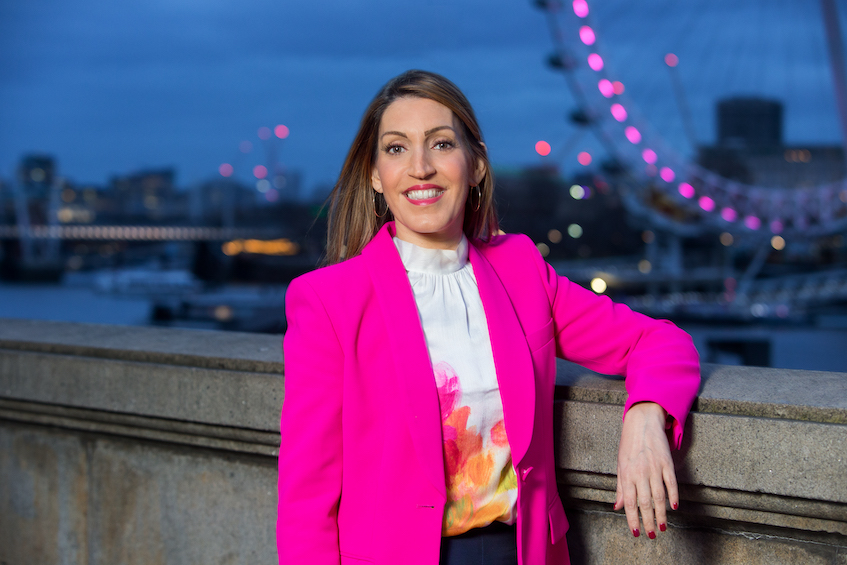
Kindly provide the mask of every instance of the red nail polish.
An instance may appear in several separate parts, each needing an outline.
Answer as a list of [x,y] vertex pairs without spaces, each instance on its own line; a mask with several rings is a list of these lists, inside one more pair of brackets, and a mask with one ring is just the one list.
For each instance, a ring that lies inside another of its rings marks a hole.
[[637,538],[638,536],[639,538],[640,533],[639,528],[638,530],[637,528],[632,530],[633,536]]
[[672,506],[673,509],[676,510],[678,509],[678,503],[673,503]]
[[661,532],[665,532],[666,530],[666,524],[664,523],[660,523],[659,525],[659,529]]
[[651,540],[656,538],[656,535],[654,531],[649,531],[648,534],[647,533],[649,539],[651,539]]

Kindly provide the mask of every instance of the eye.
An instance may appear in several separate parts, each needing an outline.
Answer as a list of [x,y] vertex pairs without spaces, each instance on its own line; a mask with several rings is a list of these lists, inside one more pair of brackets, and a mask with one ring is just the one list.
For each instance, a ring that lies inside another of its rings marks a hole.
[[384,147],[384,152],[390,155],[394,155],[402,153],[405,149],[401,145],[397,144],[390,144]]
[[443,139],[435,142],[433,146],[434,149],[442,150],[451,149],[455,147],[455,143],[451,140],[447,139]]

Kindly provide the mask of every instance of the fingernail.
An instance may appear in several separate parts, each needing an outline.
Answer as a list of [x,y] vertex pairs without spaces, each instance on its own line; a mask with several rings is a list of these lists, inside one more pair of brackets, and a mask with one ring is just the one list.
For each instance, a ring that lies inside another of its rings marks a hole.
[[666,530],[666,524],[664,523],[660,523],[659,525],[659,529],[661,532],[665,532]]
[[637,528],[632,530],[633,536],[637,538],[638,536],[639,538],[640,533],[639,528],[638,530]]
[[673,503],[672,506],[673,509],[676,510],[678,509],[678,503]]
[[651,540],[656,538],[656,535],[654,531],[649,531],[648,534],[647,533],[649,539],[651,539]]

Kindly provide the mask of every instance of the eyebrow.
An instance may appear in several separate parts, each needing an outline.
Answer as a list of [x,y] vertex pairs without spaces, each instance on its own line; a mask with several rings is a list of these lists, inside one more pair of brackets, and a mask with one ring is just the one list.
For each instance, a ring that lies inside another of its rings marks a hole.
[[[451,126],[444,125],[442,126],[438,126],[424,132],[426,138],[427,137],[436,132],[445,129],[451,130],[455,132],[454,128]],[[399,136],[405,138],[409,138],[405,133],[397,131],[386,131],[379,137],[383,137],[387,135],[394,135]]]

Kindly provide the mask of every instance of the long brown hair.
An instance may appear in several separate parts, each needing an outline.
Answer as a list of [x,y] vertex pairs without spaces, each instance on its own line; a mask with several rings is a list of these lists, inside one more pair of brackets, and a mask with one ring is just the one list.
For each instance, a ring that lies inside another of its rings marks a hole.
[[441,75],[421,70],[410,70],[388,81],[368,106],[337,181],[329,197],[329,215],[326,264],[333,264],[358,255],[384,224],[393,218],[381,194],[375,192],[371,183],[371,177],[377,154],[379,125],[386,108],[400,97],[413,97],[431,99],[449,108],[462,124],[463,147],[469,148],[471,163],[483,162],[485,174],[479,185],[479,201],[470,192],[466,202],[463,230],[467,237],[488,240],[499,228],[493,197],[494,181],[478,122],[470,103],[456,85]]

